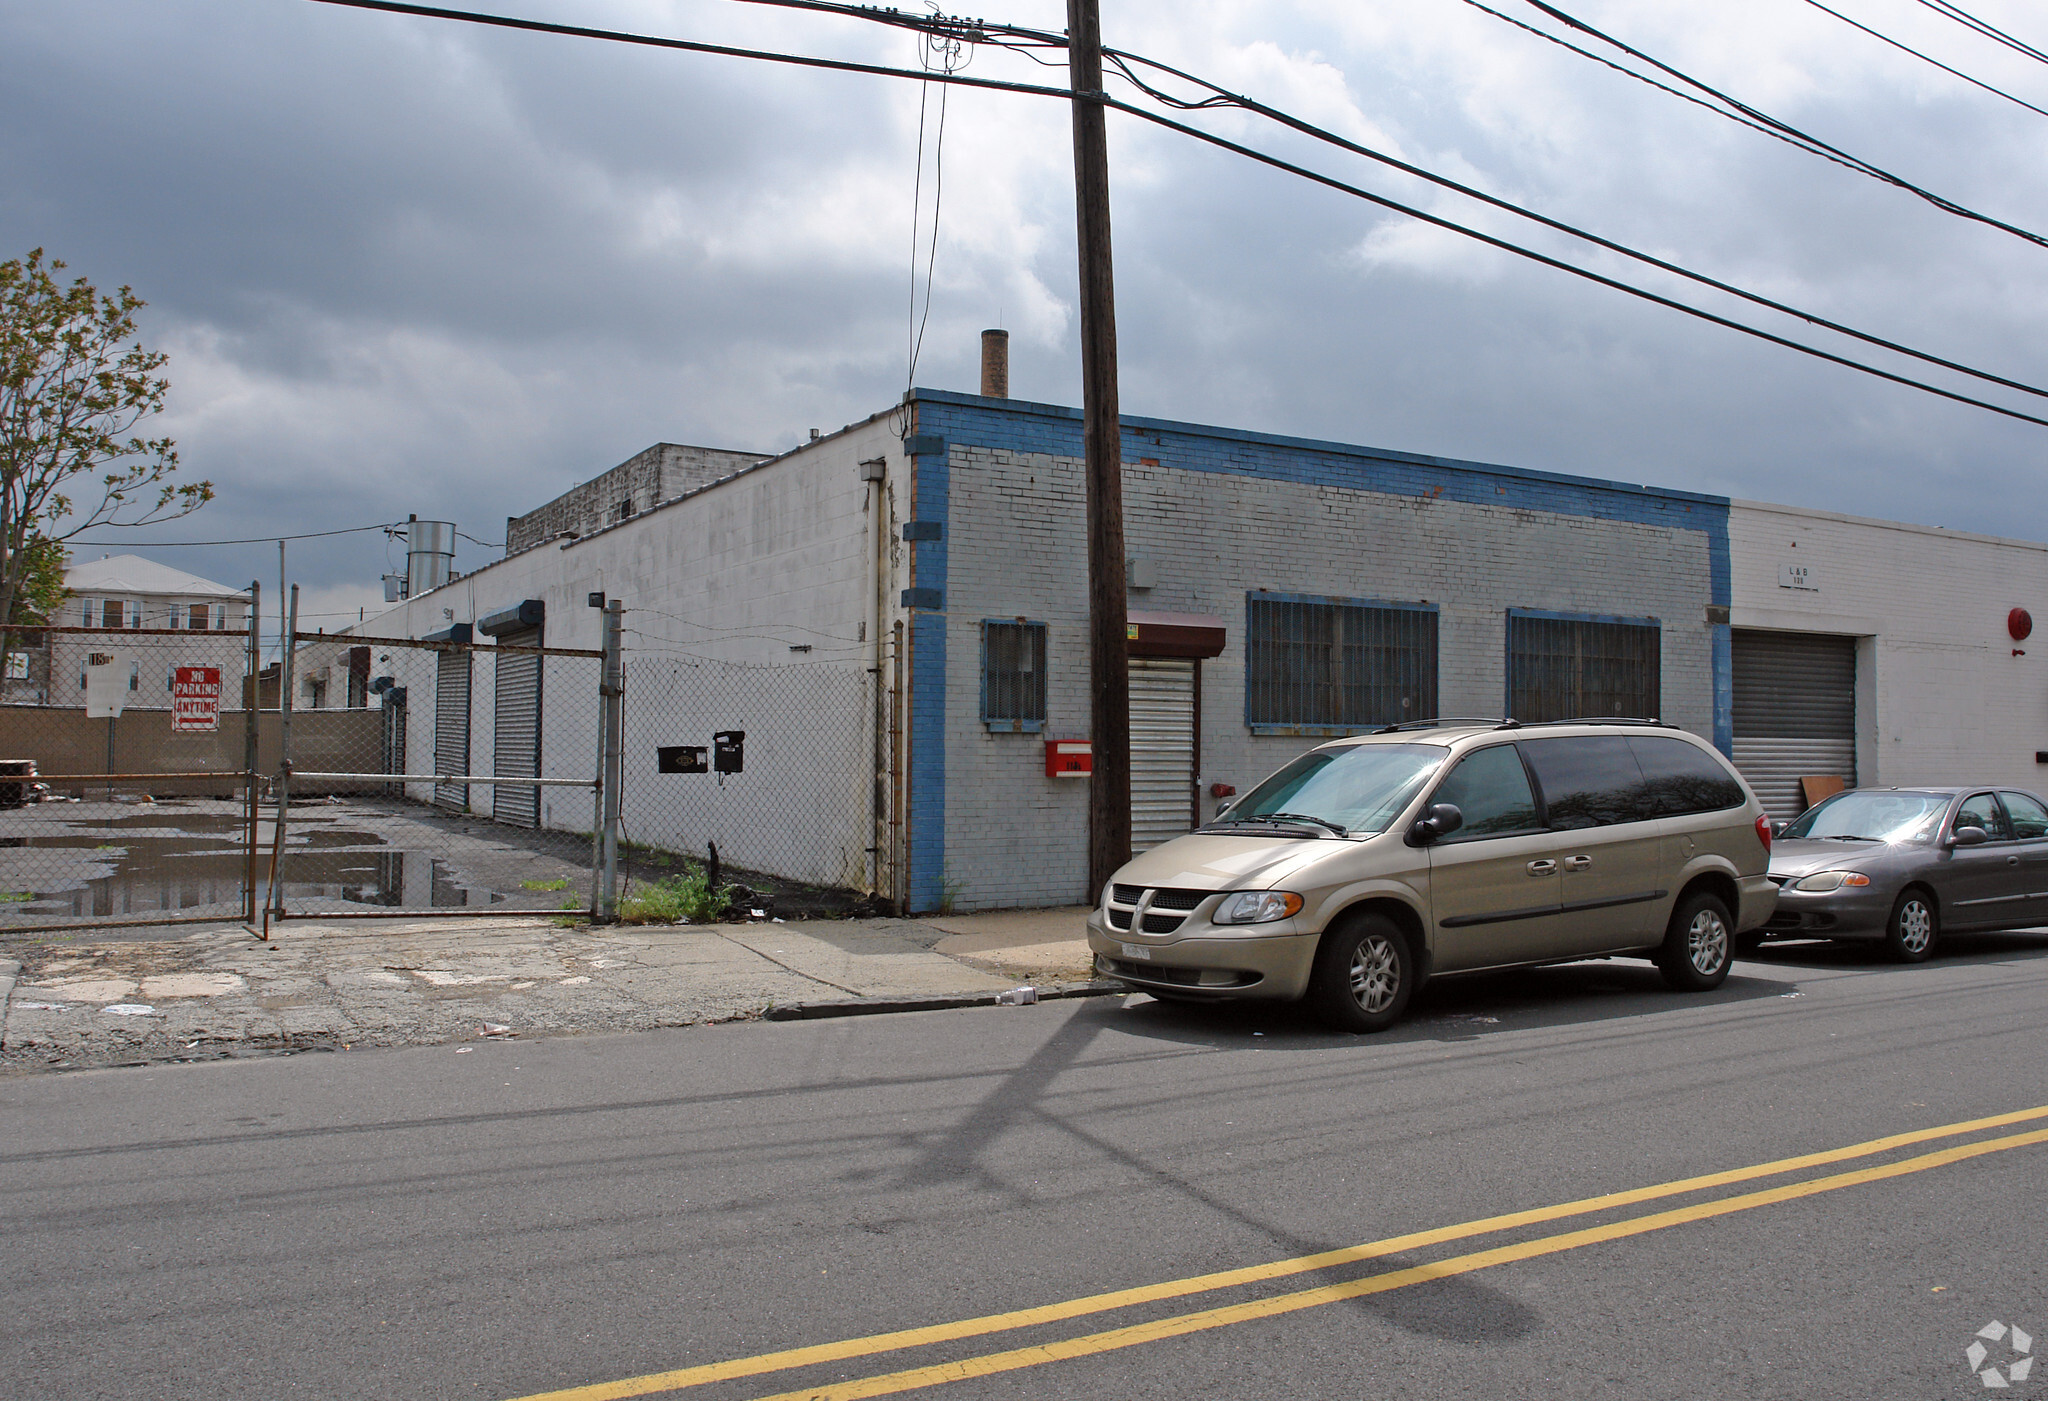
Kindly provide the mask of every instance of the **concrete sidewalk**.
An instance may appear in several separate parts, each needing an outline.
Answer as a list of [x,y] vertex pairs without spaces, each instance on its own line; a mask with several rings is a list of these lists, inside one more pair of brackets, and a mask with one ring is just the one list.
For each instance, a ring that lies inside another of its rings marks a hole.
[[546,917],[288,921],[264,944],[238,924],[164,930],[161,939],[95,939],[90,931],[36,936],[33,930],[7,930],[0,948],[21,965],[10,992],[0,992],[0,1072],[311,1050],[438,1043],[478,1038],[626,1031],[777,1015],[819,1015],[936,999],[984,999],[1022,984],[1082,983],[1090,976],[1081,908],[929,918],[680,926],[560,927]]

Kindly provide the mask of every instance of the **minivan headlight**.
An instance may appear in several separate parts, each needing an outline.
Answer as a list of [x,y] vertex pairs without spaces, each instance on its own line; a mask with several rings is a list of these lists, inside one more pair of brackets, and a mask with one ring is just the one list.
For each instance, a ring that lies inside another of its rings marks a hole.
[[1829,892],[1845,886],[1856,887],[1868,886],[1871,882],[1868,876],[1858,872],[1840,871],[1824,871],[1807,876],[1793,883],[1792,889],[1804,892]]
[[1226,897],[1211,918],[1215,924],[1244,924],[1275,921],[1292,916],[1304,906],[1302,896],[1289,892],[1273,892],[1247,891]]

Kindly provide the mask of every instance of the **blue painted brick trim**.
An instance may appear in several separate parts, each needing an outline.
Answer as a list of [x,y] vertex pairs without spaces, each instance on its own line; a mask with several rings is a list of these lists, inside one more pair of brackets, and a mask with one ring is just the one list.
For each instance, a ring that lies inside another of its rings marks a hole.
[[[911,619],[912,655],[909,782],[908,901],[912,912],[935,912],[945,899],[946,828],[947,618],[943,612],[916,612]],[[922,596],[942,608],[948,580],[949,548],[944,527],[949,515],[950,465],[943,425],[927,422],[925,406],[917,405],[917,431],[903,440],[912,462],[913,520],[939,525],[937,537],[918,541],[913,550],[911,588],[905,597]]]

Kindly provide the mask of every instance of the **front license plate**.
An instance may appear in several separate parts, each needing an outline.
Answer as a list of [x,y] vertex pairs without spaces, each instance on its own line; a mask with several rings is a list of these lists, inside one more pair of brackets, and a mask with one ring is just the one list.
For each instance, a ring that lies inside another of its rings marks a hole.
[[1147,947],[1125,943],[1120,945],[1123,956],[1133,960],[1150,960],[1153,952]]

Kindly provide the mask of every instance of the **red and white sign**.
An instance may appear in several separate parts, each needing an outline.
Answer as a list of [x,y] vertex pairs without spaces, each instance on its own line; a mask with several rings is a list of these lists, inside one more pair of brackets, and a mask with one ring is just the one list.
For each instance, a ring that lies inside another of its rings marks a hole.
[[174,669],[172,731],[218,731],[221,696],[221,672],[219,667],[179,666]]

